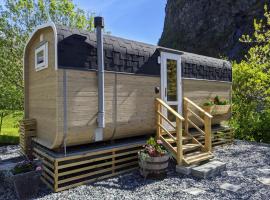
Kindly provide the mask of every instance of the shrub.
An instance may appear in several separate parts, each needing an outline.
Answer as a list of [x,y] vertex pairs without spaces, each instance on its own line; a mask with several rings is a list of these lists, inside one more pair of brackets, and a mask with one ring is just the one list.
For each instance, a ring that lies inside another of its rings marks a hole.
[[270,143],[270,28],[270,13],[266,5],[265,8],[265,20],[254,20],[254,27],[255,31],[253,35],[251,36],[244,35],[241,39],[242,42],[249,44],[255,44],[249,51],[245,58],[239,63],[233,63],[233,116],[230,123],[235,129],[235,134],[237,138]]

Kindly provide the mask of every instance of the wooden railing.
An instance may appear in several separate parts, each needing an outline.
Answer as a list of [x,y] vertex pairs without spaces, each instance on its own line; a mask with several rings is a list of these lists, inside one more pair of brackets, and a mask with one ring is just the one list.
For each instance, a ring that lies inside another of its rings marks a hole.
[[[185,97],[184,100],[184,109],[185,129],[185,133],[192,137],[195,142],[201,145],[202,145],[205,150],[210,152],[212,151],[211,126],[211,121],[213,117],[212,115],[211,115],[189,99]],[[189,124],[190,124],[200,132],[205,138],[205,144],[203,145],[197,140],[189,133]],[[202,123],[204,126],[204,130],[201,129],[195,122],[190,119],[191,115],[192,116]],[[199,117],[201,116],[195,113],[201,113],[203,117]]]
[[[182,124],[184,120],[184,119],[179,113],[174,110],[168,105],[163,101],[157,97],[156,102],[156,112],[157,116],[156,120],[157,130],[157,139],[160,139],[167,148],[172,152],[174,157],[176,158],[178,165],[182,164],[183,160],[183,141],[182,136],[183,138],[182,128]],[[176,124],[172,123],[168,118],[168,117],[164,115],[163,110],[167,110],[167,112],[172,114],[176,119]],[[164,134],[170,137],[177,145],[177,150],[175,150],[173,146],[164,138]],[[171,134],[171,133],[175,131],[176,131],[176,137]]]

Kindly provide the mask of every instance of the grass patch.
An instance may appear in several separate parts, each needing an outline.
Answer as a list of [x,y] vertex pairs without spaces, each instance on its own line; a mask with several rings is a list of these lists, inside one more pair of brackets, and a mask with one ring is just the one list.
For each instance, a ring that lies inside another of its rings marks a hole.
[[22,118],[23,116],[23,112],[16,112],[16,113],[6,116],[3,120],[2,131],[1,129],[0,138],[0,144],[18,144],[19,142],[19,122]]

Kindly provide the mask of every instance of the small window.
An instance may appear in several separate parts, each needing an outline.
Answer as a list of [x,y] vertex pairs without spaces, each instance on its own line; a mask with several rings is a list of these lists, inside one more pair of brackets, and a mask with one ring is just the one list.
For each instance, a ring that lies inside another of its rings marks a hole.
[[43,44],[37,48],[36,47],[35,54],[35,67],[36,71],[38,71],[44,69],[48,67],[48,44],[47,42]]

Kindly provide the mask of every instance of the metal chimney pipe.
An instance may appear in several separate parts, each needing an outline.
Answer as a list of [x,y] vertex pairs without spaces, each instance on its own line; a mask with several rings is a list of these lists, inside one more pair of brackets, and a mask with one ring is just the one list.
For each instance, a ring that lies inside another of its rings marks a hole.
[[96,29],[97,46],[98,66],[98,115],[97,119],[98,127],[95,132],[95,141],[102,141],[103,139],[103,128],[105,128],[105,117],[104,98],[104,67],[103,38],[103,34],[102,30],[104,27],[104,21],[103,17],[95,17],[94,20],[94,25]]

